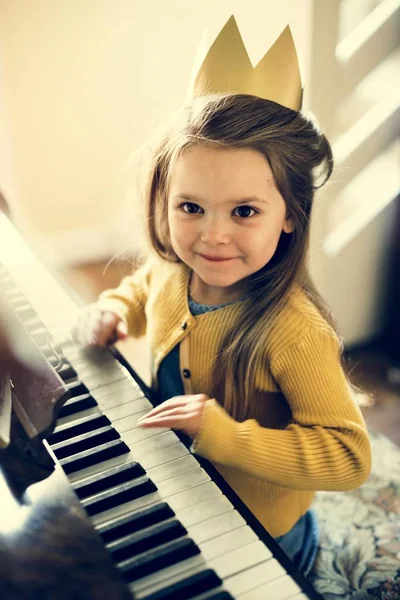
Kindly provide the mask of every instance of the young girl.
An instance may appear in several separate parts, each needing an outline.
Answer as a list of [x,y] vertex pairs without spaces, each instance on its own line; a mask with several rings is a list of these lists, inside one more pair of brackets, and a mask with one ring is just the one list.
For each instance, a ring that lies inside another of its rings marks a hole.
[[161,402],[141,422],[142,427],[169,427],[183,430],[194,438],[193,451],[211,460],[243,501],[306,574],[310,571],[317,550],[317,524],[314,514],[309,510],[316,490],[350,490],[362,485],[370,471],[370,449],[366,427],[340,363],[340,344],[327,309],[310,281],[306,264],[316,169],[325,173],[325,182],[333,170],[331,149],[325,136],[302,114],[268,100],[249,95],[222,94],[198,98],[187,105],[155,149],[146,196],[148,234],[155,254],[132,276],[124,278],[118,288],[102,293],[97,303],[85,310],[78,328],[82,344],[102,346],[128,335],[141,336],[147,332],[153,359],[153,385]]

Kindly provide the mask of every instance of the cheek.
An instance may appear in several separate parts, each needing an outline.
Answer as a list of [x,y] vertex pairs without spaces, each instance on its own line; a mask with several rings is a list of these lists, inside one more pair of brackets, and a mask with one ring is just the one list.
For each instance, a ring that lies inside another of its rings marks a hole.
[[176,235],[181,238],[185,238],[193,237],[196,233],[197,227],[195,221],[187,218],[178,216],[173,219],[173,227]]
[[172,214],[168,214],[168,226],[170,233],[171,239],[175,239],[176,238],[179,231],[178,225],[176,217]]
[[247,247],[254,253],[258,253],[261,260],[268,256],[269,254],[271,258],[275,251],[279,241],[281,233],[281,229],[277,226],[272,228],[262,228],[252,232],[252,235],[247,238]]
[[190,224],[182,222],[182,220],[176,217],[172,217],[174,218],[169,219],[169,227],[171,239],[172,243],[178,245],[182,247],[186,246],[192,241],[194,234],[193,227],[190,226]]

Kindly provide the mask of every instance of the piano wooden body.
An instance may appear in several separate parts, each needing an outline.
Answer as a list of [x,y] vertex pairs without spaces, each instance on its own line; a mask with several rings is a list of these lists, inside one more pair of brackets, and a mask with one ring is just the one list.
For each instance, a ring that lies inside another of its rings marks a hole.
[[[14,387],[14,409],[10,446],[0,450],[0,596],[3,600],[29,599],[68,599],[219,600],[314,600],[319,597],[280,548],[208,462],[192,455],[184,439],[169,429],[145,430],[137,426],[137,420],[152,407],[149,391],[115,349],[103,351],[83,351],[69,338],[70,329],[78,314],[79,306],[33,254],[5,216],[0,214],[0,291],[22,323],[24,329],[52,374],[59,392],[56,399],[27,384]],[[45,416],[37,417],[38,406],[49,406]]]

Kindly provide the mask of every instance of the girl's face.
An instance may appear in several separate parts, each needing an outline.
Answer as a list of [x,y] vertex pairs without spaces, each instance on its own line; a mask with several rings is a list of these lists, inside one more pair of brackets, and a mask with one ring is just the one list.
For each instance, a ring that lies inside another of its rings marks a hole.
[[198,145],[185,150],[178,160],[171,174],[168,198],[168,222],[172,246],[178,257],[192,269],[191,294],[196,301],[211,304],[223,303],[238,299],[245,294],[247,278],[268,263],[274,254],[282,231],[289,233],[294,229],[291,221],[287,219],[285,202],[275,186],[272,171],[266,158],[256,150],[248,148],[218,148]]

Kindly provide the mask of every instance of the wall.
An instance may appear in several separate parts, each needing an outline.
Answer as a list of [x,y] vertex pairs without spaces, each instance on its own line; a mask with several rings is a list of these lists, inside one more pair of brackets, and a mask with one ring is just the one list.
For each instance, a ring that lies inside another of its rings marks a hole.
[[[291,23],[297,47],[305,69],[308,63],[308,22],[309,1],[282,0],[277,11],[275,2],[263,0],[219,0],[204,0],[200,3],[181,0],[135,2],[131,0],[3,0],[0,4],[0,36],[3,44],[5,97],[12,126],[16,177],[20,191],[19,224],[27,235],[40,235],[48,252],[61,261],[77,261],[110,255],[122,221],[114,212],[123,205],[130,179],[124,169],[131,152],[138,148],[163,118],[183,102],[194,56],[205,29],[208,29],[211,41],[234,11],[252,60],[257,62],[287,24]],[[17,201],[15,194],[9,189],[9,202],[15,206]]]
[[1,45],[0,43],[0,193],[6,198],[8,198],[8,202],[12,201],[15,207],[18,205],[19,197],[14,170],[15,161],[13,144],[12,125],[10,114],[6,99],[5,88],[4,65],[4,58]]

